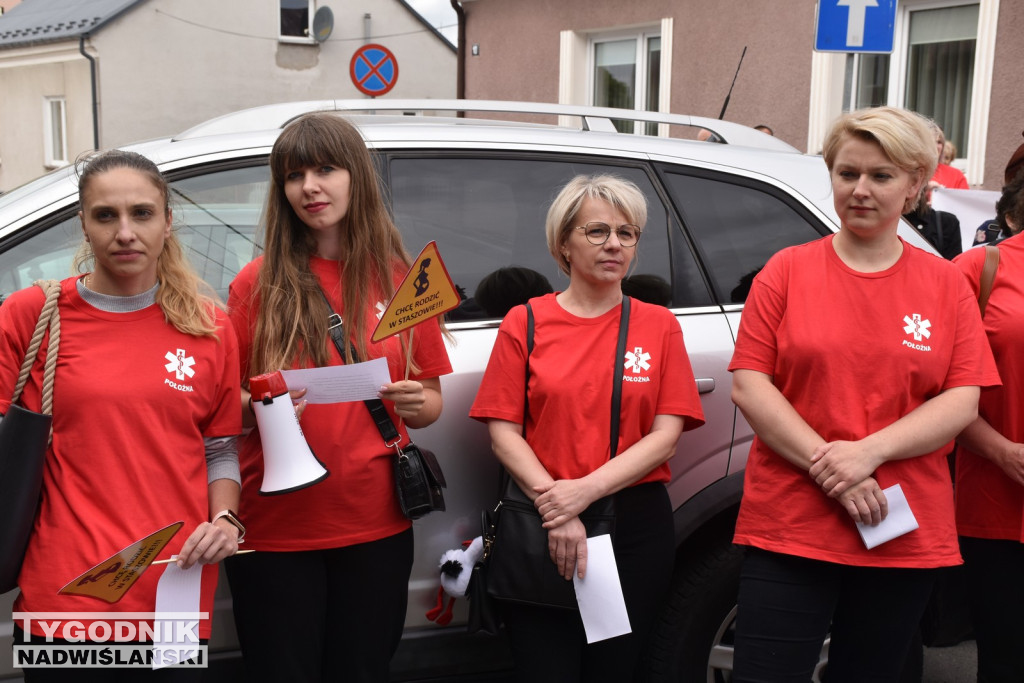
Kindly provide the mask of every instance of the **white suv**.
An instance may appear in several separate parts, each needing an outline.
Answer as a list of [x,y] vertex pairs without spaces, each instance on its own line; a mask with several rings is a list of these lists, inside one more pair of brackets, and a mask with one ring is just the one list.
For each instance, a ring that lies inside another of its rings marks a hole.
[[[707,422],[702,428],[683,435],[673,461],[669,490],[674,507],[678,554],[672,595],[652,645],[651,670],[659,680],[710,681],[728,678],[739,555],[730,543],[752,431],[730,401],[731,380],[727,368],[750,277],[779,249],[821,237],[836,229],[828,174],[821,158],[802,155],[780,140],[745,127],[717,120],[620,110],[501,102],[361,100],[292,103],[256,108],[215,119],[171,138],[130,147],[154,160],[169,179],[179,233],[201,275],[224,296],[234,275],[259,251],[258,223],[269,179],[267,156],[280,130],[291,118],[314,109],[346,112],[360,128],[374,154],[393,214],[411,254],[434,239],[456,285],[470,298],[484,275],[506,266],[522,266],[543,273],[557,290],[565,286],[546,248],[543,228],[547,207],[559,188],[577,173],[610,172],[636,182],[650,201],[649,220],[638,248],[637,273],[660,285],[661,302],[675,313],[683,329]],[[457,342],[449,348],[454,374],[442,378],[445,408],[441,419],[414,437],[438,454],[448,481],[447,510],[415,522],[416,551],[405,636],[392,668],[396,681],[460,674],[470,681],[508,667],[509,655],[504,639],[465,635],[465,600],[460,601],[453,624],[443,629],[424,618],[439,588],[438,560],[442,553],[479,534],[480,511],[496,502],[498,474],[484,425],[467,417],[500,320],[468,304],[457,309],[448,322]],[[41,278],[65,278],[81,234],[76,212],[76,176],[65,168],[0,196],[0,298]],[[643,121],[650,133],[680,125],[712,129],[726,144],[616,132],[615,120]],[[237,649],[228,601],[220,600],[211,651]],[[12,675],[8,594],[0,613],[0,677]],[[455,111],[485,112],[486,120],[454,117]],[[550,124],[508,121],[508,112],[535,120]],[[925,247],[923,240],[905,225],[905,238]]]

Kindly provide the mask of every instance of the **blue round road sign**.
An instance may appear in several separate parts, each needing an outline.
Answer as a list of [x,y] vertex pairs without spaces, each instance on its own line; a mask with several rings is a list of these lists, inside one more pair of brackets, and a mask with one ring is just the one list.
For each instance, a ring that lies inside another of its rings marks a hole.
[[350,63],[350,73],[353,84],[363,93],[370,96],[377,96],[385,94],[393,88],[398,79],[398,63],[393,53],[386,47],[376,44],[368,44],[359,48],[354,54]]

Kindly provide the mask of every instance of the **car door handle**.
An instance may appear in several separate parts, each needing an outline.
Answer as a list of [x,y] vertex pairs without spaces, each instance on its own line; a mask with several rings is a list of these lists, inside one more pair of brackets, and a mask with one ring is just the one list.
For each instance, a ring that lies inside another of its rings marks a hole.
[[697,378],[696,383],[699,395],[713,392],[716,386],[714,378]]

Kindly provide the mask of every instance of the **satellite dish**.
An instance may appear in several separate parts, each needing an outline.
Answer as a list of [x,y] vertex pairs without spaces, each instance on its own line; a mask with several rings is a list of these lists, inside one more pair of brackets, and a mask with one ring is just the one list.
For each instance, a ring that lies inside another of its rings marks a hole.
[[313,33],[314,37],[317,42],[325,42],[333,31],[334,21],[333,13],[329,7],[323,6],[316,11],[313,22]]

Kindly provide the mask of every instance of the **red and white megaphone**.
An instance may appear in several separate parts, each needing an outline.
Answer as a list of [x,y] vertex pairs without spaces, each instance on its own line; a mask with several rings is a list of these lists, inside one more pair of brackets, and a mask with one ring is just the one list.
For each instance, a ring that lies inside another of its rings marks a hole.
[[256,418],[262,444],[264,463],[264,475],[259,494],[264,495],[273,495],[293,492],[312,485],[329,476],[329,472],[311,450],[303,434],[282,374],[277,371],[250,378],[250,385],[253,410]]

